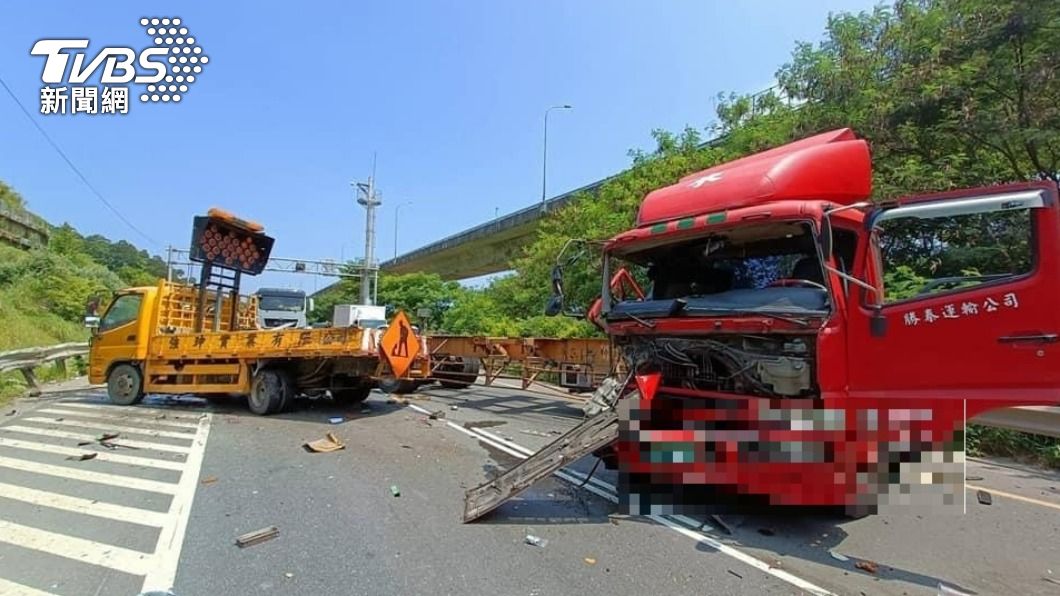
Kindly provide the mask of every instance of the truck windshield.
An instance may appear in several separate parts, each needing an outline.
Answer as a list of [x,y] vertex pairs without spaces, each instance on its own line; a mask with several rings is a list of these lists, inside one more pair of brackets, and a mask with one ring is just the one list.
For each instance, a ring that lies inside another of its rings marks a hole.
[[[611,311],[612,318],[665,316],[679,311],[687,315],[701,315],[755,312],[799,315],[825,312],[828,308],[828,291],[824,284],[823,271],[810,225],[804,222],[776,222],[766,224],[750,225],[719,231],[694,239],[659,245],[622,255],[640,269],[640,276],[651,283],[646,300],[621,302]],[[679,298],[684,304],[675,311],[674,303]]]
[[303,311],[305,307],[305,297],[293,296],[259,295],[259,309],[267,311],[276,311],[299,312]]

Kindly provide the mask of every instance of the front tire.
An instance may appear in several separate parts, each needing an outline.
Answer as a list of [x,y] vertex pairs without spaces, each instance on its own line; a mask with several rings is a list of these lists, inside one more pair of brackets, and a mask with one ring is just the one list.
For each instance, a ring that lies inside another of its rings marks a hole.
[[294,388],[290,377],[285,371],[277,369],[263,369],[256,373],[252,382],[251,390],[247,400],[249,409],[254,413],[260,415],[269,415],[280,411],[289,404],[293,398]]
[[142,400],[143,396],[143,378],[139,368],[131,364],[125,363],[115,366],[110,372],[107,379],[107,387],[109,400],[113,403],[119,405],[132,405]]

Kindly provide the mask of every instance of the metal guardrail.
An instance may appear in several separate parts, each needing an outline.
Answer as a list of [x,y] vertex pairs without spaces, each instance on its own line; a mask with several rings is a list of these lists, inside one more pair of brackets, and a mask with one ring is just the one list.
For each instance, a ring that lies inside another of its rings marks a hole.
[[57,344],[53,346],[30,348],[0,352],[0,373],[19,369],[30,388],[31,395],[40,394],[40,386],[34,374],[33,369],[48,362],[58,362],[65,366],[65,359],[72,357],[87,355],[89,347],[87,342]]

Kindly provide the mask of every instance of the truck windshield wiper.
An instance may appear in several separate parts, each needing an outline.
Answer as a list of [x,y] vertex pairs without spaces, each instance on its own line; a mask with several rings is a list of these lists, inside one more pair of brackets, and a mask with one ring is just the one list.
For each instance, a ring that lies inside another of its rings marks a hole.
[[762,316],[785,321],[805,327],[809,326],[809,322],[804,319],[798,318],[793,316],[781,315],[773,313],[747,310],[704,307],[687,306],[683,309],[688,312],[696,312],[722,314],[741,315]]

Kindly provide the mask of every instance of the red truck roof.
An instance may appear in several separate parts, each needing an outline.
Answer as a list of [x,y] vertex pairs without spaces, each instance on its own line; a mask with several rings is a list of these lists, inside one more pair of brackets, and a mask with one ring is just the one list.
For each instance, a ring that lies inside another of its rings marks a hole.
[[828,200],[843,205],[866,199],[871,193],[871,160],[867,142],[857,138],[851,129],[846,128],[820,134],[704,170],[682,178],[678,183],[649,193],[643,202],[638,213],[637,226],[644,226],[686,217],[783,200]]

